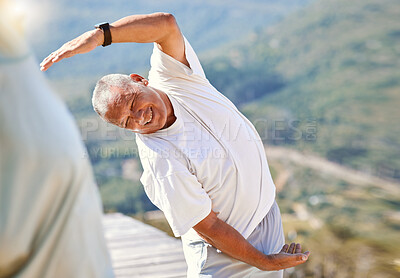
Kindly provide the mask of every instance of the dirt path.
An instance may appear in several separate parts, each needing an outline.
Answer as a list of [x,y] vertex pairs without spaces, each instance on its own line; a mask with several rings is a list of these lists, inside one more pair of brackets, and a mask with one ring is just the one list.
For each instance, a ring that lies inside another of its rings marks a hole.
[[[268,160],[272,162],[276,161],[279,162],[283,162],[288,161],[300,165],[300,166],[309,168],[329,174],[341,179],[347,182],[364,186],[371,185],[378,187],[392,194],[400,195],[400,184],[379,178],[365,173],[350,169],[317,156],[308,154],[304,154],[298,151],[282,147],[266,146],[266,152]],[[276,180],[278,190],[281,190],[284,184],[282,183],[287,181],[288,175],[287,171],[279,174]]]

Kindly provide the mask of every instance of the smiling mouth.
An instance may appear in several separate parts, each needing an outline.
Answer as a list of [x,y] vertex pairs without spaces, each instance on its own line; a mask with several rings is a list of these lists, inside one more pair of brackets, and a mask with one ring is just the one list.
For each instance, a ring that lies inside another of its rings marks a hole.
[[150,116],[148,120],[143,124],[146,125],[150,123],[153,117],[153,112],[151,107],[149,108],[150,112]]

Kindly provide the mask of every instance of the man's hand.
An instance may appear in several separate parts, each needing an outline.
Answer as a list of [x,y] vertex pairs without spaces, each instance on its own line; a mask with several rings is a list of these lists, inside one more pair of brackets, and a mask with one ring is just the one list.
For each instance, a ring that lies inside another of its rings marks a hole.
[[289,247],[288,243],[284,245],[279,254],[275,254],[267,255],[270,261],[270,265],[266,266],[264,270],[278,270],[293,267],[306,262],[310,254],[309,250],[303,253],[302,254],[300,244],[291,243]]
[[219,219],[215,212],[211,211],[209,215],[192,228],[204,239],[204,240],[227,255],[265,271],[273,271],[293,267],[307,261],[310,253],[308,251],[301,254],[301,245],[293,243],[289,245],[285,244],[278,254],[265,255],[248,242],[238,231],[228,224]]
[[55,63],[61,61],[62,59],[71,57],[77,54],[81,54],[86,53],[91,51],[103,43],[104,37],[102,30],[97,29],[95,30],[89,31],[70,41],[66,43],[61,47],[57,50],[53,52],[47,57],[42,61],[40,70],[45,71],[51,66]]

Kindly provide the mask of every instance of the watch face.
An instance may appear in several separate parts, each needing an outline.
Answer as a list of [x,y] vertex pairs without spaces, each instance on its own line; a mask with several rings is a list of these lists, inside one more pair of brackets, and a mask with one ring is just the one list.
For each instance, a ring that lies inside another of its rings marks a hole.
[[104,22],[102,23],[97,24],[93,27],[97,28],[101,28],[106,25],[108,25],[108,23],[106,22]]

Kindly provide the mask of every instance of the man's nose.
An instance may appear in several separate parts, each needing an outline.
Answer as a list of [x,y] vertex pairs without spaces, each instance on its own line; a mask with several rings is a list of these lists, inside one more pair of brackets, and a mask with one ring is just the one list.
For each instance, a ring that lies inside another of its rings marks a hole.
[[144,116],[144,110],[141,109],[137,111],[131,111],[131,116],[133,120],[134,118],[134,122],[140,125],[144,125],[145,121]]

